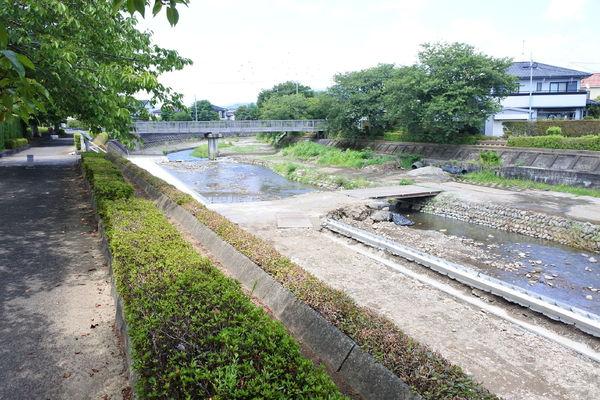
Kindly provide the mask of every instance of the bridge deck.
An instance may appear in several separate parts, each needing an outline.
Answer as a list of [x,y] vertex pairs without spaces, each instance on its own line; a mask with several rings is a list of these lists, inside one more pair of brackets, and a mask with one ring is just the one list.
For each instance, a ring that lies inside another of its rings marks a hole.
[[149,135],[196,134],[213,133],[220,133],[224,134],[237,133],[282,132],[317,132],[326,130],[326,120],[263,120],[235,121],[225,120],[223,121],[167,121],[153,122],[139,121],[135,123],[135,132],[142,137]]

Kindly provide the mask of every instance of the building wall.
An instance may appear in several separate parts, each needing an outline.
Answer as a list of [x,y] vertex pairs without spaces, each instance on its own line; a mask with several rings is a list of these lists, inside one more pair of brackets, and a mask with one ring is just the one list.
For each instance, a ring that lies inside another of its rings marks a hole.
[[600,97],[600,87],[594,87],[589,89],[589,98],[593,100],[595,100]]
[[[580,81],[573,79],[559,79],[549,78],[539,79],[534,78],[531,87],[533,92],[537,91],[537,83],[540,82],[542,83],[541,91],[546,92],[550,92],[550,82],[575,82],[577,85],[577,90],[581,90]],[[519,93],[528,93],[530,90],[530,83],[529,79],[523,79],[519,81]]]

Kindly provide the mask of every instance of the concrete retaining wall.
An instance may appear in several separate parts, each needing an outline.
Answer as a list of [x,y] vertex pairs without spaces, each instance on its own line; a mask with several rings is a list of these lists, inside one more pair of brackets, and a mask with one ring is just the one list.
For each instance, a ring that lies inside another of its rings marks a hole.
[[600,225],[572,220],[567,218],[517,209],[494,204],[471,203],[457,200],[449,194],[441,194],[415,207],[423,212],[437,215],[486,226],[506,231],[518,233],[537,238],[555,241],[567,245],[591,251],[600,251]]
[[[468,161],[475,161],[479,159],[479,154],[483,151],[493,150],[499,154],[505,167],[523,167],[523,169],[514,168],[510,171],[512,177],[525,177],[543,182],[573,184],[590,187],[600,187],[600,152],[588,151],[565,150],[522,148],[499,146],[463,145],[448,145],[424,143],[373,141],[359,141],[354,144],[358,147],[369,147],[378,153],[391,155],[406,153],[422,155],[426,159],[433,161],[447,160]],[[326,145],[344,147],[344,142],[330,139],[322,139],[317,142]],[[553,171],[553,173],[547,173],[543,171]],[[584,181],[587,185],[579,184]]]
[[200,222],[186,210],[170,200],[125,167],[123,171],[124,175],[156,203],[169,218],[177,222],[182,230],[200,242],[227,271],[229,275],[240,282],[242,286],[263,304],[271,310],[273,316],[282,322],[291,334],[301,343],[303,348],[316,362],[324,364],[333,378],[343,390],[354,397],[366,399],[420,399],[421,397],[412,392],[407,384],[365,352],[351,339],[327,321],[318,313],[296,297],[257,265]]

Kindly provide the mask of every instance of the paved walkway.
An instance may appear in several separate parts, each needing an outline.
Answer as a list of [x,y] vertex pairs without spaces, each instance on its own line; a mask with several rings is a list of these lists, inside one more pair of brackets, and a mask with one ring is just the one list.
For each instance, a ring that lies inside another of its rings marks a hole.
[[[57,161],[33,168],[13,167],[0,167],[0,399],[121,399],[128,389],[124,359],[114,332],[114,304],[111,296],[108,271],[100,250],[100,241],[94,229],[93,213],[79,173],[73,166],[67,166],[70,157],[60,153],[65,149],[37,148],[37,153],[45,152],[47,157],[55,157]],[[0,165],[14,164],[8,157]]]

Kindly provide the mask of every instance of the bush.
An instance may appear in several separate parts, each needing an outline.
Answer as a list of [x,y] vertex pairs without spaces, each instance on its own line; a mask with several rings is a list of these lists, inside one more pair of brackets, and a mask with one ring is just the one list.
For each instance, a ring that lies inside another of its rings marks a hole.
[[201,222],[258,265],[280,283],[318,312],[327,320],[358,343],[361,347],[404,381],[425,399],[432,400],[444,399],[448,400],[463,399],[497,400],[497,397],[475,382],[458,367],[451,364],[437,353],[413,340],[401,331],[394,323],[368,309],[360,307],[346,294],[330,287],[277,251],[268,243],[244,230],[224,217],[198,203],[186,194],[182,200],[182,193],[172,186],[157,178],[123,158],[113,158],[119,164],[152,185],[157,190],[176,201],[190,212]]
[[480,152],[480,162],[483,167],[496,167],[501,165],[502,161],[502,160],[499,154],[495,151],[487,150],[489,151],[484,151]]
[[73,129],[87,129],[87,126],[83,122],[76,119],[68,119],[66,123],[67,127]]
[[0,122],[0,151],[6,148],[10,148],[8,142],[12,139],[22,138],[24,133],[23,127],[21,121],[16,118],[7,118],[4,122]]
[[397,161],[399,166],[403,169],[411,169],[414,163],[422,160],[422,156],[417,154],[406,153],[402,153],[397,156]]
[[81,149],[81,134],[77,133],[76,132],[73,136],[74,144],[77,151],[80,151]]
[[547,128],[546,133],[548,135],[562,135],[562,128],[558,126],[552,126]]
[[24,147],[28,145],[28,140],[25,138],[17,138],[13,139],[9,139],[6,143],[6,148],[11,149],[18,149]]
[[562,135],[571,137],[575,137],[598,134],[600,133],[600,120],[540,120],[531,122],[523,121],[514,121],[504,122],[504,131],[507,136],[540,136],[547,135],[547,129],[551,127],[560,127]]
[[[100,211],[105,223],[109,246],[113,257],[112,265],[117,291],[123,298],[125,315],[132,347],[133,367],[139,375],[136,390],[139,398],[213,398],[217,399],[344,398],[322,368],[316,366],[302,355],[298,345],[279,322],[274,321],[245,295],[237,282],[223,274],[206,259],[198,254],[151,202],[139,199],[127,199],[115,200],[114,194],[97,191],[98,180],[91,182],[97,201],[104,202],[105,207]],[[90,163],[87,168],[92,170],[103,163]],[[84,162],[91,160],[85,156]]]
[[100,132],[94,137],[93,142],[95,144],[101,146],[105,145],[108,141],[109,140],[109,136],[107,132]]
[[600,151],[600,135],[590,135],[578,137],[566,137],[558,135],[548,135],[544,136],[533,136],[529,137],[525,136],[513,136],[508,138],[507,145],[517,147],[530,147],[539,148],[562,149],[581,150]]
[[[383,140],[389,141],[410,142],[436,143],[440,143],[432,141],[430,135],[416,135],[405,132],[387,132],[383,134]],[[487,139],[482,135],[457,135],[449,138],[441,143],[450,144],[454,144],[458,145],[462,144],[467,145],[474,145],[478,143],[478,141]]]

